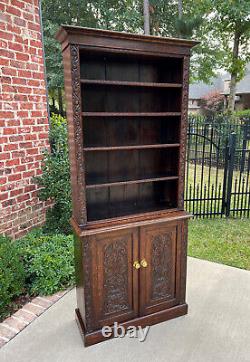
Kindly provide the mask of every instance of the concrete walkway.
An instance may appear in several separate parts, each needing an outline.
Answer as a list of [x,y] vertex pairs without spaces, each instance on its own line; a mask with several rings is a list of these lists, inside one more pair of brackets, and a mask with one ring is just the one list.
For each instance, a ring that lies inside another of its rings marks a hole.
[[74,319],[75,297],[75,290],[71,291],[0,350],[0,362],[9,362],[111,362],[115,361],[151,362],[158,361],[173,362],[177,361],[184,362],[194,361],[201,362],[228,362],[250,362],[250,272],[196,259],[189,258],[188,267],[188,291],[189,315],[151,327],[145,342],[141,343],[136,339],[132,339],[127,337],[114,339],[88,348],[84,348]]

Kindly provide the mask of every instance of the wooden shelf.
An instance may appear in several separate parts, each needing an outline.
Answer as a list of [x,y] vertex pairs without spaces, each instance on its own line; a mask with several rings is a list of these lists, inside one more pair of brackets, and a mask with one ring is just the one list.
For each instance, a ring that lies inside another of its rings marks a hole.
[[124,146],[105,147],[85,147],[84,150],[85,152],[102,151],[113,151],[128,150],[147,149],[153,149],[168,148],[172,148],[179,147],[180,145],[180,143],[173,143],[169,144],[160,144],[142,145]]
[[99,85],[122,86],[139,87],[143,87],[162,88],[181,88],[183,84],[179,83],[165,83],[145,82],[137,82],[125,81],[99,80],[81,79],[81,83],[83,84],[94,85]]
[[82,116],[93,117],[166,117],[177,116],[181,116],[181,112],[150,112],[152,113],[138,112],[93,112],[82,112]]
[[114,182],[98,184],[92,184],[86,185],[87,190],[88,189],[92,189],[106,187],[118,186],[125,185],[137,184],[141,183],[145,183],[161,181],[165,181],[178,180],[178,176],[167,176],[163,177],[156,177],[144,179],[131,180],[127,181]]

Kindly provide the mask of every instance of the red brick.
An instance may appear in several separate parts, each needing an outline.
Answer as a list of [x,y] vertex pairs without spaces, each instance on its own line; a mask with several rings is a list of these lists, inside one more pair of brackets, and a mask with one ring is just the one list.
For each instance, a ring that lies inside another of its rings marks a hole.
[[10,153],[8,152],[4,152],[6,153],[0,153],[0,160],[5,160],[10,159]]
[[23,15],[24,19],[31,21],[34,21],[34,17],[33,14],[27,13],[28,12],[23,12]]
[[54,303],[50,300],[49,300],[45,297],[37,297],[32,300],[33,305],[34,304],[40,306],[46,309],[52,305]]
[[23,307],[23,310],[29,312],[38,316],[39,315],[43,313],[44,309],[43,307],[34,305],[35,304],[29,303],[27,304]]
[[5,177],[0,177],[0,185],[2,185],[6,183],[7,182],[7,178]]
[[18,196],[16,200],[17,200],[18,204],[20,202],[26,201],[30,199],[30,195],[29,194],[26,194]]
[[[15,142],[22,141],[23,140],[23,136],[19,135],[15,135],[17,136],[10,136],[9,138],[9,142]],[[18,132],[19,134],[19,129]]]
[[47,300],[48,300],[54,303],[58,301],[61,297],[59,295],[55,294],[54,295],[42,297],[45,298]]
[[38,148],[30,148],[32,149],[28,149],[26,150],[27,154],[32,155],[38,154],[39,153]]
[[18,0],[11,0],[11,4],[14,6],[19,8],[22,9],[24,5],[24,3]]
[[18,311],[12,315],[24,321],[25,322],[29,323],[35,319],[36,317],[36,315],[34,314],[32,314],[26,311],[23,308],[19,310]]
[[19,195],[23,193],[23,189],[21,188],[22,189],[18,189],[10,191],[10,197],[13,197]]
[[0,117],[3,118],[13,118],[14,117],[14,113],[10,111],[0,111]]
[[27,22],[23,19],[19,18],[15,18],[14,21],[15,24],[22,27],[26,27]]
[[[4,232],[12,236],[19,237],[25,234],[32,226],[41,224],[45,219],[45,211],[47,203],[39,201],[36,196],[38,187],[32,183],[32,177],[41,173],[42,148],[48,146],[48,127],[46,103],[46,96],[43,59],[38,6],[38,0],[9,0],[4,2],[0,0],[1,21],[0,28],[0,46],[2,46],[0,65],[2,70],[0,102],[3,102],[0,124],[2,131],[0,138],[0,176],[1,205],[1,216],[4,222],[0,224],[5,226]],[[27,31],[23,32],[25,26]]]
[[6,145],[4,145],[4,151],[10,151],[15,150],[19,148],[19,145],[15,143],[10,143]]
[[8,180],[9,182],[14,181],[20,180],[21,179],[21,175],[19,174],[16,174],[8,176]]
[[11,127],[5,127],[3,131],[3,134],[6,135],[16,134],[17,132],[17,128]]
[[13,15],[20,17],[21,17],[21,13],[22,14],[20,10],[12,6],[7,6],[6,8],[6,12]]
[[9,193],[7,192],[5,193],[1,193],[0,196],[0,201],[3,201],[8,199],[8,197]]
[[14,52],[13,51],[3,50],[5,49],[1,50],[1,57],[12,58],[13,60],[14,56]]
[[7,32],[1,31],[0,32],[0,39],[12,40],[13,38],[13,34]]
[[26,78],[31,77],[32,74],[31,71],[24,70],[20,70],[18,73],[19,76],[21,77],[25,77]]
[[28,323],[26,323],[23,321],[19,319],[12,317],[10,317],[4,320],[4,324],[8,325],[11,328],[17,331],[17,333],[21,331],[22,329],[26,327]]
[[6,167],[15,166],[19,165],[20,164],[20,160],[18,159],[13,159],[9,160],[6,160]]
[[9,339],[13,338],[16,334],[14,331],[9,328],[4,326],[1,323],[0,325],[0,336],[5,338]]
[[16,53],[16,59],[22,61],[29,61],[30,57],[28,54],[18,53]]
[[4,346],[7,342],[7,341],[0,336],[0,348]]
[[17,75],[17,70],[14,68],[10,68],[4,67],[2,68],[2,72],[4,75],[8,75],[13,76]]
[[17,84],[27,85],[27,80],[23,78],[16,77],[12,77],[12,84],[16,84],[19,85]]

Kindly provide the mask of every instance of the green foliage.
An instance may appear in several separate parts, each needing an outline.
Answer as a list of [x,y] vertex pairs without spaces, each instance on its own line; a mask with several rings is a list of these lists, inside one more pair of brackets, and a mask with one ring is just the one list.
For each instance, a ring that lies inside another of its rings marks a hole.
[[30,294],[48,295],[74,285],[74,272],[73,249],[73,239],[72,235],[68,236],[60,234],[48,235],[43,234],[41,230],[35,230],[23,238],[17,241],[18,248],[24,264],[27,288]]
[[70,231],[69,220],[71,216],[71,200],[70,177],[67,135],[67,127],[66,120],[62,117],[57,115],[53,115],[50,120],[51,121],[49,137],[51,146],[51,153],[47,149],[44,153],[44,162],[42,168],[43,172],[41,176],[35,178],[35,182],[42,187],[38,195],[41,201],[50,200],[53,202],[53,206],[48,210],[47,215],[45,229],[48,232],[60,232],[69,233]]
[[191,38],[195,29],[197,29],[201,26],[202,22],[202,19],[199,15],[192,18],[188,17],[187,18],[183,17],[180,19],[178,18],[175,23],[175,27],[177,31],[181,38]]
[[244,109],[246,110],[236,111],[235,110],[234,115],[238,118],[240,119],[245,118],[249,118],[250,120],[250,109]]
[[7,312],[7,308],[13,298],[21,294],[24,290],[24,267],[20,259],[16,245],[10,239],[6,237],[0,236],[0,316],[3,317]]

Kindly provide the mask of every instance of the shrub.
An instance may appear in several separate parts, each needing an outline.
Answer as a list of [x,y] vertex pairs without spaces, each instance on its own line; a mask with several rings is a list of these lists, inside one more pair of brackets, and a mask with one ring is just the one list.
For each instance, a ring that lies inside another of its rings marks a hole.
[[37,294],[46,295],[51,294],[68,287],[74,285],[74,273],[73,240],[72,235],[67,236],[63,234],[48,235],[43,234],[41,230],[35,230],[17,242],[24,264],[26,276],[26,283],[30,294]]
[[10,304],[14,297],[16,297],[24,292],[24,280],[25,282],[24,273],[24,267],[22,263],[15,243],[13,243],[10,239],[6,237],[0,236],[0,318],[7,314],[8,305]]
[[245,119],[243,118],[249,119],[250,117],[250,109],[244,109],[246,110],[235,111],[234,114],[237,118],[242,119],[242,118]]
[[218,114],[222,112],[224,107],[224,97],[220,92],[214,91],[208,94],[201,99],[201,110],[203,115],[210,118],[211,117],[213,117]]
[[71,199],[70,178],[70,174],[68,153],[67,130],[67,124],[65,119],[59,115],[54,114],[51,118],[49,137],[51,146],[51,153],[47,149],[44,153],[44,157],[41,176],[35,178],[35,182],[42,187],[38,194],[39,199],[44,201],[49,200],[53,200],[53,205],[47,212],[45,228],[46,232],[61,232],[68,234],[70,230],[69,220],[71,216]]

